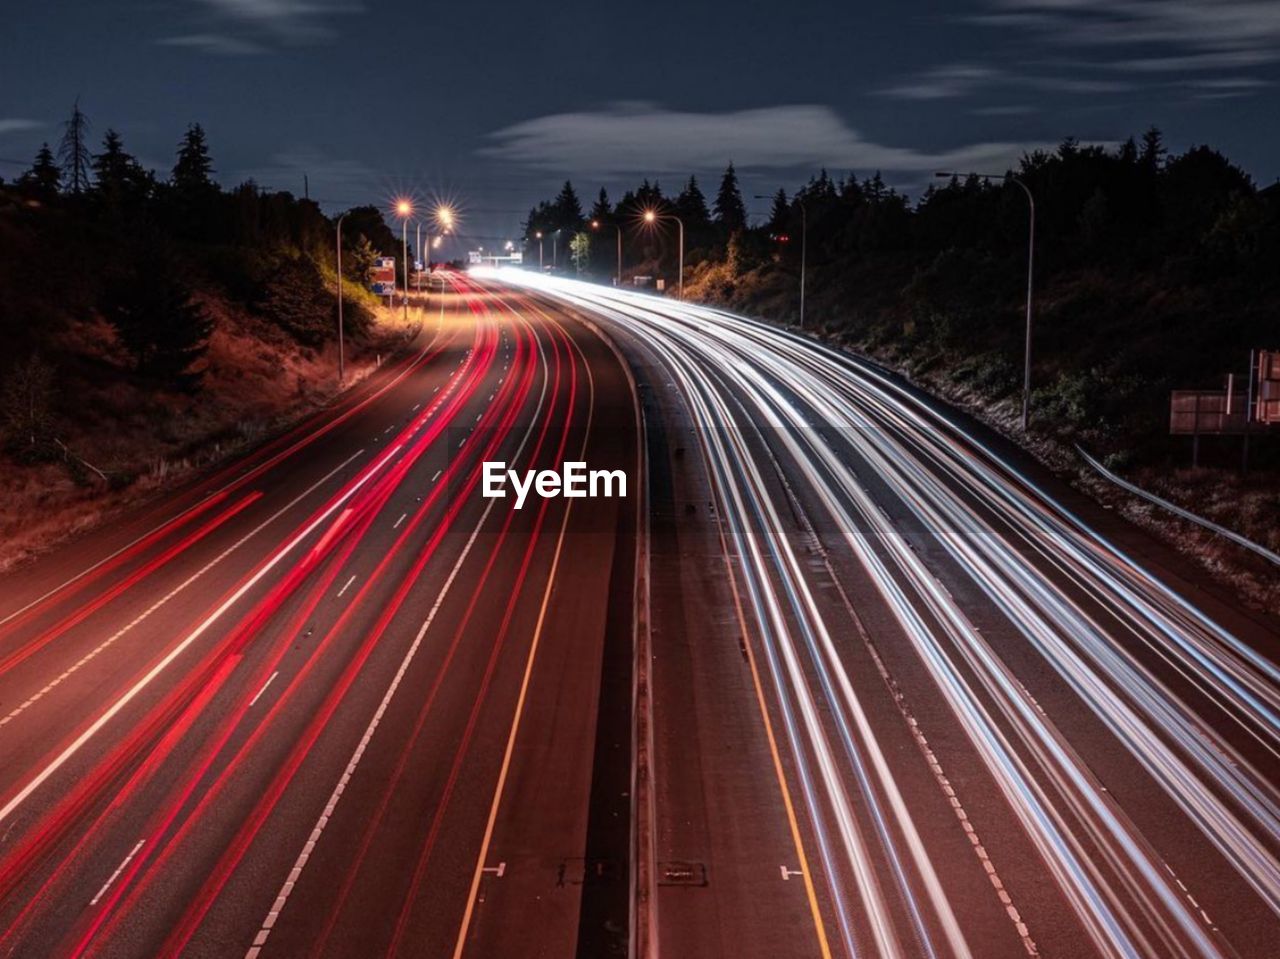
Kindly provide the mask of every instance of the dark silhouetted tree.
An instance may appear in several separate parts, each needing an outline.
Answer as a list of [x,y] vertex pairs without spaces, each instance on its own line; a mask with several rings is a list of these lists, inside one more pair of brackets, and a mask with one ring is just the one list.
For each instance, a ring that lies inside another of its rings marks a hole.
[[91,187],[91,157],[88,145],[89,121],[79,107],[77,98],[70,118],[64,123],[64,133],[59,149],[59,155],[65,175],[67,188],[73,195],[79,195]]
[[139,199],[146,193],[148,177],[134,158],[124,150],[121,136],[113,129],[108,129],[105,135],[102,152],[94,155],[92,164],[95,176],[96,188],[108,203],[120,203]]
[[569,233],[577,232],[583,224],[583,215],[580,201],[570,181],[566,180],[553,205],[556,228],[562,229]]
[[21,189],[47,200],[57,195],[60,186],[62,174],[48,143],[44,143],[38,152],[32,167],[18,180]]
[[200,124],[196,123],[189,126],[180,144],[175,165],[172,172],[171,182],[176,189],[187,194],[199,194],[213,187],[212,175],[213,169],[205,134]]
[[695,176],[691,176],[675,201],[676,212],[684,221],[687,229],[695,230],[706,225],[710,222],[710,216],[706,201]]
[[179,275],[177,266],[155,249],[136,258],[132,264],[108,282],[100,305],[102,314],[114,328],[122,344],[133,359],[137,372],[162,386],[186,392],[195,391],[201,376],[190,368],[204,355],[213,324],[202,307],[193,300],[190,288]]
[[714,205],[715,221],[725,231],[731,233],[744,229],[746,225],[746,212],[734,165],[730,162],[722,178]]
[[612,217],[613,212],[606,189],[602,187],[595,202],[592,207],[590,214],[591,219],[600,221],[601,223],[608,222]]
[[784,189],[780,188],[773,197],[770,218],[765,229],[772,235],[779,235],[787,232],[791,209]]

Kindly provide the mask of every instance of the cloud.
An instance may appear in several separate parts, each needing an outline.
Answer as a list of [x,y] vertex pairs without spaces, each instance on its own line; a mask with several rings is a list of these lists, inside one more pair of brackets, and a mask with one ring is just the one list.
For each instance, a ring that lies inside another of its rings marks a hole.
[[1000,76],[1000,72],[988,66],[965,64],[955,64],[926,71],[918,75],[916,79],[910,82],[886,88],[880,91],[880,95],[903,99],[920,100],[945,99],[968,95]]
[[264,52],[264,48],[259,44],[236,37],[218,34],[202,33],[173,36],[159,39],[157,43],[168,46],[192,48],[209,53],[231,56],[251,55]]
[[1001,169],[1038,144],[978,143],[938,153],[877,144],[863,138],[828,107],[821,105],[788,105],[719,113],[680,112],[645,103],[626,103],[593,112],[560,113],[531,119],[489,134],[491,143],[478,151],[484,156],[541,170],[601,175],[670,173],[721,169],[730,159],[741,169],[785,169],[822,166],[843,169],[919,172],[944,168],[989,165]]
[[366,9],[362,0],[191,0],[193,19],[199,26],[191,32],[162,38],[156,41],[163,45],[186,47],[220,55],[243,55],[261,53],[278,46],[303,46],[332,41],[338,35],[328,21],[337,16],[361,13]]
[[996,12],[975,18],[989,24],[1019,27],[1042,33],[1054,42],[1108,50],[1127,45],[1152,48],[1151,55],[1115,59],[1108,65],[1146,71],[1171,71],[1259,65],[1280,60],[1280,5],[1273,0],[993,0]]
[[0,118],[0,135],[16,132],[21,132],[38,128],[44,125],[38,121],[22,118]]

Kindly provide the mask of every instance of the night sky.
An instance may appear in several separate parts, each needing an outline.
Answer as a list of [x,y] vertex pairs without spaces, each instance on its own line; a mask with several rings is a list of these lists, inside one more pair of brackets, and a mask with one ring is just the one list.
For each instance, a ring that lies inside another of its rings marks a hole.
[[96,138],[114,126],[145,165],[167,174],[178,137],[191,120],[205,125],[220,180],[228,186],[250,177],[267,187],[302,192],[304,173],[326,210],[387,200],[398,192],[447,196],[461,204],[471,244],[514,236],[529,207],[571,174],[585,205],[604,184],[614,197],[646,175],[673,190],[693,171],[710,197],[726,161],[735,160],[747,194],[797,186],[822,164],[834,174],[883,172],[887,181],[917,194],[937,166],[1004,170],[1025,148],[1054,145],[1065,136],[1112,143],[1156,123],[1173,150],[1208,141],[1265,184],[1280,174],[1275,82],[1280,76],[1280,4],[1272,0],[960,0],[952,2],[669,2],[424,3],[401,0],[188,0],[168,3],[119,0],[61,0],[55,3],[7,4],[0,28],[0,176],[16,177],[43,140],[58,141],[63,118],[78,95]]

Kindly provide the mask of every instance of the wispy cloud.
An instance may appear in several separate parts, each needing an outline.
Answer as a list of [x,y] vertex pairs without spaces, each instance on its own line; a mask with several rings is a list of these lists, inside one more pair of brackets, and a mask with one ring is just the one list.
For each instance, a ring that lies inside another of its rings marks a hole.
[[921,172],[945,167],[1012,164],[1025,151],[1041,144],[978,143],[938,152],[883,145],[865,139],[826,105],[788,105],[719,113],[681,112],[646,103],[628,103],[592,112],[562,113],[535,118],[494,132],[481,155],[541,170],[607,175],[717,170],[730,160],[743,169],[782,169],[820,166],[842,169]]
[[196,49],[204,52],[228,56],[237,56],[250,55],[264,52],[264,48],[259,44],[237,37],[223,34],[201,33],[164,37],[157,41],[161,45]]
[[0,135],[17,132],[22,132],[38,128],[45,125],[38,121],[22,118],[0,118]]
[[[1096,48],[1108,55],[1108,66],[1141,71],[1174,71],[1260,65],[1280,61],[1280,5],[1273,0],[993,0],[993,12],[977,18],[982,22],[1037,31],[1053,43]],[[1110,53],[1123,46],[1135,49],[1137,54],[1117,57]]]
[[220,55],[244,55],[265,52],[273,47],[310,45],[332,41],[338,34],[330,22],[335,17],[363,12],[366,6],[359,0],[191,0],[191,10],[197,28],[187,33],[161,38],[158,42],[164,45],[186,47]]
[[888,87],[880,91],[881,95],[902,99],[921,100],[945,99],[969,95],[1001,76],[1001,72],[989,66],[970,64],[954,64],[929,70],[917,75],[912,81]]

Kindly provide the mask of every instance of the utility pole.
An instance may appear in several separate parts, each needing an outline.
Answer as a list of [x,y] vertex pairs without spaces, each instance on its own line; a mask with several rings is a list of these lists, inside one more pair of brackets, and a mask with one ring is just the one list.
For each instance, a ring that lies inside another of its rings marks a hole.
[[344,343],[342,273],[342,224],[348,213],[343,212],[338,219],[336,229],[337,290],[338,344],[338,381],[340,390],[344,383]]

